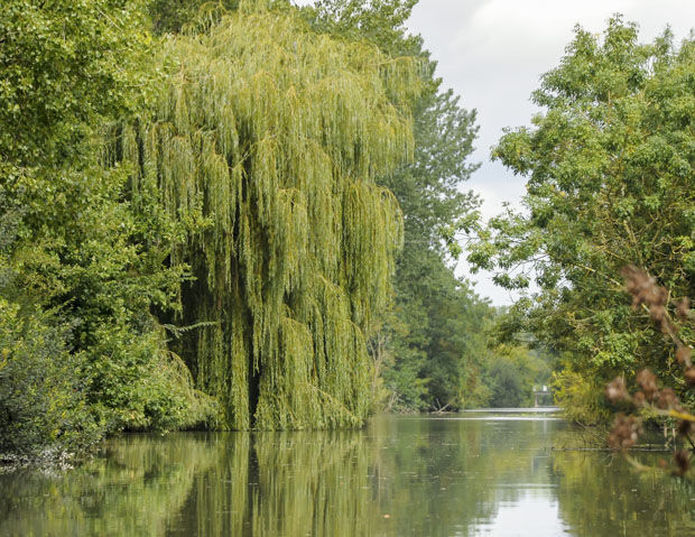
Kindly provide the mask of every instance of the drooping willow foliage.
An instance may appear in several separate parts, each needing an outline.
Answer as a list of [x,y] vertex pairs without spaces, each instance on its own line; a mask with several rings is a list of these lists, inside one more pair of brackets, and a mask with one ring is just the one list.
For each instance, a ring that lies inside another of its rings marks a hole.
[[402,215],[392,194],[372,181],[377,174],[386,173],[413,153],[412,129],[408,105],[418,87],[418,65],[412,59],[386,57],[371,45],[337,40],[313,32],[289,10],[271,11],[258,2],[246,2],[234,13],[211,16],[204,26],[167,39],[164,55],[169,74],[152,119],[123,129],[111,148],[118,158],[134,163],[133,189],[156,191],[165,210],[180,221],[194,223],[188,236],[173,248],[171,263],[188,262],[196,279],[183,287],[183,324],[201,326],[184,334],[180,350],[200,388],[218,397],[226,409],[226,426],[237,429],[264,428],[338,427],[360,424],[370,406],[370,364],[364,340],[389,298],[394,255],[402,236]]

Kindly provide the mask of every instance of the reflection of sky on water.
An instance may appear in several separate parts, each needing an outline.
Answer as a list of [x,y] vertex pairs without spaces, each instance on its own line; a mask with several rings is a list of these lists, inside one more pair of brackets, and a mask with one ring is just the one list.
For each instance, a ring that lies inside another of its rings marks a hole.
[[[554,416],[532,417],[534,416],[486,416],[482,417],[464,416],[466,417],[444,418],[451,421],[483,421],[487,422],[504,421],[504,422],[511,421],[562,421],[562,418]],[[433,420],[439,419],[441,418],[433,418]]]
[[[497,514],[490,520],[477,520],[468,530],[467,536],[509,537],[556,537],[569,533],[569,528],[560,518],[558,502],[553,491],[554,486],[535,486],[525,489],[521,488],[517,485],[511,485],[517,492],[521,492],[520,496],[514,500],[497,500]],[[458,535],[466,535],[465,532]]]
[[[548,445],[538,446],[523,445],[517,437],[506,446],[509,451],[519,450],[526,453],[522,457],[523,463],[518,467],[509,469],[502,473],[503,480],[493,484],[494,494],[490,502],[493,515],[488,517],[475,517],[461,536],[472,537],[556,537],[569,533],[569,527],[561,517],[557,495],[558,484],[551,482],[552,476],[550,457],[547,453]],[[500,432],[504,430],[506,422],[529,421],[540,422],[541,428],[535,430],[545,437],[549,432],[547,422],[561,420],[555,415],[548,415],[540,408],[534,416],[534,409],[524,409],[523,415],[494,414],[477,416],[472,412],[453,418],[462,421],[483,421]],[[508,412],[513,409],[504,409]]]

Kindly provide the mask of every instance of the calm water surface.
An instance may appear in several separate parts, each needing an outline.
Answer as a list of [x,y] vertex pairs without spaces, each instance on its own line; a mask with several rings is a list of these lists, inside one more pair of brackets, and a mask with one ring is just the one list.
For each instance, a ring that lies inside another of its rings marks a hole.
[[25,472],[0,476],[0,536],[204,536],[217,537],[486,536],[495,537],[518,536],[553,537],[566,535],[592,537],[695,536],[695,487],[681,480],[633,470],[624,460],[603,453],[558,451],[551,448],[584,445],[581,435],[553,416],[473,413],[440,418],[422,417],[377,418],[363,431],[337,432],[176,434],[167,436],[130,435],[109,441],[104,455],[83,467],[57,476]]

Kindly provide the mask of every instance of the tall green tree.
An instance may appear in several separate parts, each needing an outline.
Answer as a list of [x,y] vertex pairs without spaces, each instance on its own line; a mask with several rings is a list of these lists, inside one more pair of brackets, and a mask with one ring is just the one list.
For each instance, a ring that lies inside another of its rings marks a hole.
[[632,264],[642,266],[675,296],[692,295],[695,290],[695,193],[693,115],[694,106],[695,44],[690,37],[677,46],[668,30],[651,44],[639,44],[637,26],[613,17],[601,38],[578,27],[558,67],[546,73],[532,99],[544,110],[532,119],[532,125],[513,130],[504,135],[492,155],[528,181],[523,212],[510,211],[490,221],[469,258],[481,268],[497,271],[496,282],[508,288],[525,289],[533,278],[540,291],[528,294],[514,306],[506,327],[510,330],[526,329],[551,346],[572,352],[572,368],[597,384],[617,374],[630,374],[647,364],[668,375],[674,359],[642,312],[632,313],[620,279],[621,267]]
[[[477,167],[469,163],[475,132],[475,113],[461,108],[457,98],[449,91],[437,91],[438,81],[427,97],[419,100],[416,114],[415,161],[382,180],[394,193],[402,207],[405,217],[404,248],[399,256],[394,283],[396,290],[394,315],[385,328],[390,334],[392,356],[385,374],[389,390],[396,395],[403,406],[410,408],[438,408],[448,403],[455,408],[464,404],[463,388],[487,353],[483,327],[486,317],[492,313],[475,294],[467,282],[461,281],[453,274],[453,263],[461,251],[456,238],[476,221],[478,201],[474,194],[462,190],[463,184]],[[398,394],[419,385],[421,393],[417,399],[403,398]]]
[[383,374],[389,405],[404,409],[437,408],[447,403],[457,406],[463,404],[464,385],[473,380],[487,351],[481,327],[489,312],[466,283],[455,278],[451,265],[460,252],[457,240],[459,233],[471,227],[477,218],[478,199],[471,193],[463,190],[463,184],[477,167],[470,159],[477,130],[475,112],[464,109],[452,91],[442,89],[442,80],[435,76],[436,63],[432,61],[420,37],[408,34],[405,24],[416,2],[412,0],[380,0],[369,2],[354,0],[321,0],[308,12],[314,28],[354,40],[368,40],[390,55],[406,54],[419,58],[423,90],[413,102],[414,116],[415,153],[413,161],[376,180],[394,193],[403,211],[405,223],[404,244],[396,266],[394,304],[379,333],[372,342],[372,355]]
[[132,188],[159,191],[159,201],[171,217],[200,227],[174,243],[170,261],[189,264],[195,280],[183,286],[183,315],[177,322],[198,328],[184,334],[180,348],[200,388],[220,398],[228,427],[242,429],[252,427],[268,429],[358,425],[371,409],[371,366],[365,344],[389,298],[395,253],[402,239],[402,216],[391,192],[373,181],[413,154],[410,105],[420,86],[413,59],[386,57],[370,44],[338,40],[312,31],[291,7],[268,8],[265,1],[242,1],[237,11],[206,15],[200,24],[166,40],[162,62],[171,67],[151,117],[121,131],[112,149],[114,159],[132,163],[136,170],[132,178]]

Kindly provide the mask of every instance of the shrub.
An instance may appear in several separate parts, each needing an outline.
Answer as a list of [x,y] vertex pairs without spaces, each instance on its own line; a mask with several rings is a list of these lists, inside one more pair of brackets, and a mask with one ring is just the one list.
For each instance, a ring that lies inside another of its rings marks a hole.
[[87,386],[83,353],[70,353],[65,345],[70,329],[45,314],[23,314],[18,306],[0,297],[0,452],[32,455],[51,446],[64,451],[75,451],[83,449],[100,438],[103,431],[94,420],[86,402],[85,394]]
[[566,417],[571,421],[585,425],[591,425],[606,422],[609,418],[609,411],[606,406],[601,389],[602,385],[601,380],[592,378],[588,375],[583,375],[570,369],[566,369],[558,373],[554,373],[552,386],[555,391],[555,402],[563,408]]

